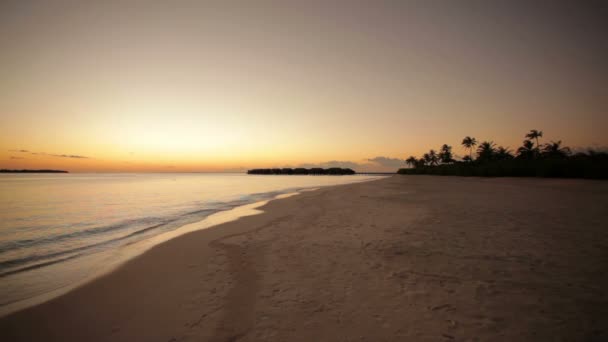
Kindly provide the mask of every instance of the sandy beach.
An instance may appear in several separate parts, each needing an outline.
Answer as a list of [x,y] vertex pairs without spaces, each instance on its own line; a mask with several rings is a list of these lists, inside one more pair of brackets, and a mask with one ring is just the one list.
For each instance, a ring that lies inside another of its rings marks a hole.
[[597,341],[608,339],[608,183],[597,181],[545,179],[490,179],[422,176],[395,176],[381,180],[329,187],[272,202],[261,208],[265,213],[181,236],[159,245],[112,272],[65,295],[0,319],[0,339],[4,341],[446,341]]

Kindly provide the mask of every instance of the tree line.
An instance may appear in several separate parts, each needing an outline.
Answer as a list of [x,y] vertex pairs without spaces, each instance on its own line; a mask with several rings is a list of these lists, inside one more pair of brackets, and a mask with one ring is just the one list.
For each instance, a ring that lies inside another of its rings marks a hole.
[[339,168],[328,168],[327,169],[321,168],[279,168],[257,169],[248,170],[247,173],[257,175],[351,175],[355,174],[355,171],[349,168]]
[[0,169],[0,173],[68,173],[68,171],[60,170],[56,170],[44,169],[36,170],[22,169],[18,170],[14,169]]
[[399,169],[398,174],[426,174],[472,176],[521,176],[544,177],[595,178],[608,178],[608,153],[590,150],[586,152],[572,153],[571,149],[562,145],[562,140],[552,141],[542,144],[540,140],[543,136],[543,131],[533,129],[527,133],[521,146],[514,151],[505,146],[498,146],[492,141],[484,141],[479,143],[474,137],[467,136],[462,140],[461,144],[468,153],[459,161],[455,160],[451,146],[444,144],[437,151],[433,149],[419,157],[411,156],[404,161],[410,168]]

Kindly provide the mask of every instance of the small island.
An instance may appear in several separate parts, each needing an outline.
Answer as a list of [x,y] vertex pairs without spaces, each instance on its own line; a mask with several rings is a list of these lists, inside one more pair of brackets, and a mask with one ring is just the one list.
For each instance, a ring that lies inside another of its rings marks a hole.
[[269,169],[256,169],[248,170],[246,174],[261,175],[354,175],[355,171],[349,168],[312,168],[308,169],[304,168],[271,168]]
[[0,173],[69,173],[68,171],[62,170],[54,170],[48,169],[32,170],[24,169],[18,170],[4,169],[0,169]]

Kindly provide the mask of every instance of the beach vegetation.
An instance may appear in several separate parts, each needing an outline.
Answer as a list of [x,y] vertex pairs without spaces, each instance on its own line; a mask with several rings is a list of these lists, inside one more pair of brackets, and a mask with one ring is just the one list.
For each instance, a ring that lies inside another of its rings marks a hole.
[[468,136],[466,136],[463,140],[461,144],[469,151],[469,157],[468,161],[472,161],[472,150],[477,144],[477,142],[475,138]]
[[[468,154],[456,160],[453,155],[451,146],[445,144],[440,148],[438,153],[433,150],[423,154],[421,158],[411,156],[405,160],[408,168],[403,168],[398,171],[399,174],[417,174],[498,177],[504,176],[515,177],[553,177],[576,178],[608,179],[608,153],[590,150],[573,154],[571,149],[563,145],[561,140],[552,141],[541,145],[540,138],[544,136],[542,131],[533,129],[526,134],[522,145],[513,152],[509,147],[498,146],[491,140],[483,141],[478,144],[476,139],[468,136],[463,139],[461,144]],[[472,152],[477,146],[475,156]]]
[[450,163],[454,162],[452,151],[452,147],[446,144],[443,144],[438,155],[439,159],[439,161],[443,164],[450,164]]
[[355,174],[355,171],[349,168],[341,168],[336,167],[332,168],[312,168],[308,169],[304,168],[280,168],[256,169],[248,170],[247,174],[258,175],[351,175]]
[[543,136],[543,132],[535,129],[531,129],[525,136],[527,138],[531,140],[533,140],[533,138],[536,142],[536,150],[540,150],[539,138]]

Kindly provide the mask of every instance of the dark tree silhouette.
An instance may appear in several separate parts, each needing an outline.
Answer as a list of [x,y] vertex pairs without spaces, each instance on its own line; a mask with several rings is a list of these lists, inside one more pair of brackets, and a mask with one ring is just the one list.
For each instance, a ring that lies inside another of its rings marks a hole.
[[477,142],[475,138],[468,136],[466,136],[463,140],[461,144],[467,149],[469,150],[469,161],[471,161],[473,160],[472,155],[472,151],[473,147],[477,145]]
[[330,168],[326,169],[320,168],[310,168],[312,169],[298,168],[294,169],[288,168],[278,169],[280,168],[274,168],[272,169],[256,169],[248,170],[247,174],[262,175],[351,175],[356,174],[354,170],[347,168]]
[[426,163],[424,159],[423,158],[419,158],[421,159],[418,159],[415,165],[415,168],[421,168],[425,167]]
[[524,140],[522,146],[517,149],[517,157],[521,159],[534,159],[536,156],[536,151],[534,148],[534,143],[530,140],[525,139],[527,140]]
[[69,173],[68,171],[62,170],[58,170],[44,169],[36,170],[22,169],[18,170],[8,169],[0,169],[0,173]]
[[525,135],[525,138],[527,138],[531,140],[534,139],[536,140],[536,150],[540,152],[539,138],[543,136],[543,132],[535,129],[531,129],[530,132]]
[[441,163],[446,164],[452,163],[454,161],[452,153],[452,147],[446,144],[444,144],[441,148],[440,152],[439,152],[438,156],[441,162]]
[[431,165],[431,157],[429,153],[424,153],[422,157],[423,165]]
[[428,154],[429,155],[429,159],[430,165],[434,166],[438,165],[439,161],[439,157],[437,153],[434,149],[431,149]]
[[398,174],[423,174],[494,177],[560,177],[575,178],[608,179],[608,153],[590,150],[586,153],[580,152],[573,155],[568,147],[563,147],[560,140],[541,145],[538,139],[543,136],[542,131],[532,130],[526,136],[522,146],[517,149],[515,158],[509,147],[497,146],[491,141],[485,141],[478,145],[476,161],[472,157],[472,148],[477,144],[475,139],[467,136],[462,140],[462,145],[470,151],[469,155],[464,157],[462,161],[456,161],[451,158],[451,146],[444,144],[438,155],[433,149],[416,161],[415,157],[408,158],[408,165],[413,165],[413,168],[399,169]]
[[494,142],[490,141],[484,141],[478,146],[477,153],[477,160],[482,162],[486,161],[490,161],[494,159],[496,151]]
[[415,167],[417,165],[418,161],[417,157],[411,156],[405,160],[406,164],[410,166],[411,167]]
[[552,141],[549,143],[544,145],[542,152],[543,157],[553,158],[557,158],[562,159],[570,155],[572,153],[568,147],[562,147],[561,145],[562,143],[560,139],[559,141]]
[[495,155],[495,159],[498,160],[506,160],[513,159],[514,157],[512,153],[508,147],[499,146],[496,150]]

